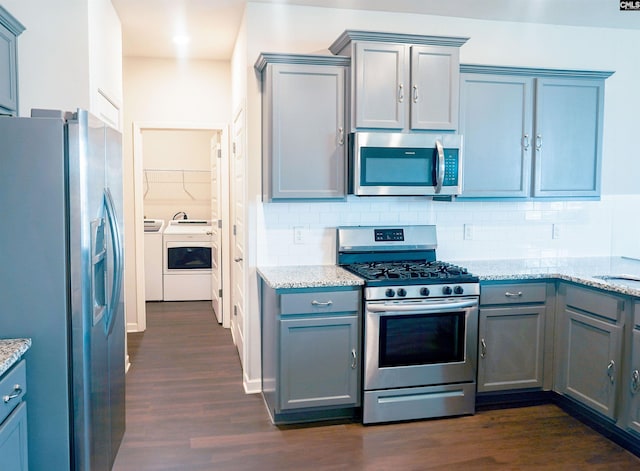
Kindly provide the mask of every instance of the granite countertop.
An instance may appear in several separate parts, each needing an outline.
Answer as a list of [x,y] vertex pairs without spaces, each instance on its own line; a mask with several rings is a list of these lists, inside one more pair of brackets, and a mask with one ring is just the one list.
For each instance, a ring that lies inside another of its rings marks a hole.
[[0,339],[0,376],[10,369],[14,364],[18,362],[21,357],[31,346],[31,339]]
[[258,267],[258,272],[268,286],[275,289],[282,288],[307,288],[322,287],[345,286],[357,286],[365,283],[362,279],[343,269],[335,265],[318,265],[306,266],[302,265],[300,266],[280,266]]
[[[451,260],[452,262],[463,266],[483,281],[509,281],[545,279],[569,281],[592,287],[610,291],[614,293],[628,295],[640,298],[640,281],[632,282],[603,278],[615,275],[630,275],[640,280],[640,260],[623,257],[561,257],[545,259],[464,260]],[[364,284],[362,279],[335,265],[314,265],[312,266],[281,266],[259,267],[257,271],[271,288],[305,288],[339,286],[355,286]]]
[[626,282],[622,280],[606,279],[607,276],[624,275],[640,278],[640,260],[623,257],[568,257],[564,258],[536,259],[492,260],[459,260],[453,262],[465,267],[482,281],[496,281],[548,279],[558,279],[577,283],[596,288],[604,289],[616,293],[640,297],[640,282]]

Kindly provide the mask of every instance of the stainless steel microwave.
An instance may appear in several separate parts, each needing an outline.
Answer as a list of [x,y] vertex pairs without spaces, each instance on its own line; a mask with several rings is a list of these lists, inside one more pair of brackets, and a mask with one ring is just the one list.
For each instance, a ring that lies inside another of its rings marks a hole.
[[350,134],[349,183],[350,193],[361,196],[390,196],[407,195],[430,196],[447,196],[460,194],[462,186],[462,136],[457,134],[425,133],[360,132]]

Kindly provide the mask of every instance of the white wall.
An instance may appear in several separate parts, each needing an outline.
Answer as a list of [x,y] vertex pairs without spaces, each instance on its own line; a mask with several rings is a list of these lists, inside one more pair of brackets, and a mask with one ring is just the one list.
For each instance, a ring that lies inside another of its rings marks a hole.
[[151,219],[162,219],[166,222],[179,212],[185,212],[189,219],[211,219],[211,140],[218,132],[207,130],[191,130],[187,129],[169,130],[148,129],[142,131],[143,143],[144,189],[144,217]]
[[[385,12],[372,12],[249,3],[246,11],[247,31],[247,62],[252,66],[260,52],[328,53],[327,48],[346,28],[419,34],[471,37],[461,49],[461,62],[468,63],[571,69],[613,70],[617,72],[606,81],[602,200],[576,202],[433,202],[419,198],[348,198],[347,202],[325,203],[261,203],[259,198],[260,140],[260,84],[254,73],[247,73],[248,169],[254,169],[249,177],[249,214],[253,214],[256,231],[248,233],[249,248],[258,255],[252,262],[258,265],[330,264],[335,262],[335,227],[339,225],[368,224],[425,223],[437,225],[439,240],[438,257],[445,260],[534,257],[543,260],[558,257],[639,253],[637,238],[621,237],[633,224],[634,207],[640,200],[640,158],[634,135],[635,112],[640,106],[640,90],[634,85],[640,73],[640,62],[635,49],[640,39],[639,31],[570,27],[487,21]],[[259,350],[258,298],[254,293],[247,301],[247,343]],[[293,226],[305,226],[305,242],[299,245],[293,244]],[[464,224],[473,225],[473,240],[463,240]],[[552,239],[554,223],[559,229],[560,238]],[[244,368],[252,373],[260,370],[258,364]]]
[[[208,123],[223,124],[229,122],[231,93],[230,70],[230,63],[222,61],[188,61],[127,57],[123,63],[124,87],[124,153],[125,201],[129,203],[125,208],[125,227],[135,228],[136,218],[142,219],[145,214],[136,214],[133,202],[136,182],[134,176],[133,147],[133,123],[146,123],[170,124],[182,127],[195,126]],[[128,249],[125,265],[126,302],[128,306],[137,306],[136,285],[137,276],[135,255],[135,232],[129,229],[125,234],[125,245]],[[137,324],[137,312],[133,309],[127,309],[127,321],[129,326]]]

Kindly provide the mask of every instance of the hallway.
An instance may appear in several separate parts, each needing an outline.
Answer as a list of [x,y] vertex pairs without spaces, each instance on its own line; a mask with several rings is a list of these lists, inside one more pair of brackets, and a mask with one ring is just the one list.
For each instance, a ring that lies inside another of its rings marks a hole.
[[566,414],[554,405],[487,411],[466,417],[363,427],[357,423],[342,423],[323,426],[297,426],[277,427],[272,425],[260,395],[246,395],[242,387],[240,362],[229,331],[216,324],[209,302],[148,303],[148,328],[146,332],[127,335],[132,367],[127,375],[127,429],[113,471],[203,471],[232,470],[389,470],[513,469],[640,470],[640,460]]

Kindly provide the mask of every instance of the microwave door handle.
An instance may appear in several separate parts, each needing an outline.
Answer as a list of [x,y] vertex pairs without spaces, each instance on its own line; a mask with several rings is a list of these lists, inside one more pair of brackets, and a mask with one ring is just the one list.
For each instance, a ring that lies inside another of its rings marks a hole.
[[436,144],[437,158],[437,165],[436,180],[435,193],[440,193],[442,189],[444,178],[445,170],[445,166],[444,149],[442,143],[439,139],[436,139],[435,144]]

